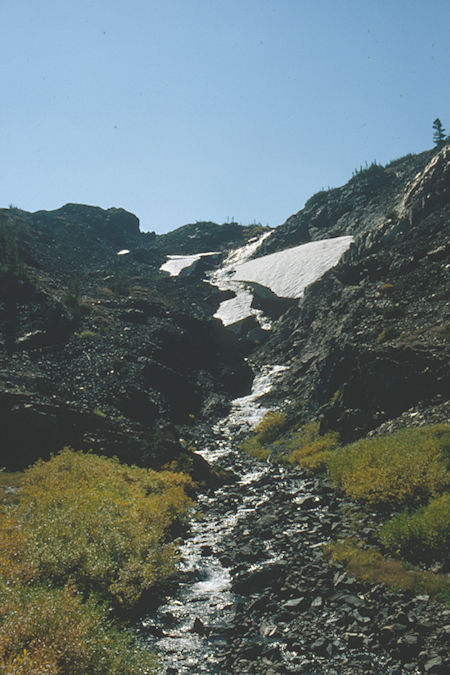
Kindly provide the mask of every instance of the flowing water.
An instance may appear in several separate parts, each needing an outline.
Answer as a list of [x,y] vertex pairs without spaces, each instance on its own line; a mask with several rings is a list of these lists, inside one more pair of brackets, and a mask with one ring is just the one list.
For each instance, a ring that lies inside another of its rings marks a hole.
[[[221,561],[224,554],[223,540],[240,520],[257,511],[258,507],[269,499],[266,481],[261,479],[273,472],[275,481],[285,480],[283,488],[291,494],[299,494],[302,489],[302,481],[285,474],[284,470],[266,463],[257,463],[236,453],[232,446],[232,439],[240,431],[255,427],[267,410],[259,404],[260,397],[269,391],[275,378],[286,368],[279,366],[265,368],[255,379],[251,394],[235,400],[229,416],[216,424],[213,430],[213,440],[198,451],[211,464],[233,470],[238,476],[238,482],[220,488],[211,495],[200,495],[197,506],[201,516],[192,523],[189,537],[181,547],[181,559],[178,565],[182,580],[173,596],[168,598],[153,615],[146,617],[142,623],[144,633],[159,634],[155,639],[147,638],[162,657],[166,672],[189,673],[222,673],[217,663],[217,652],[226,645],[226,630],[234,615],[236,598],[231,589],[230,573]],[[277,559],[277,552],[267,541],[264,564]],[[204,627],[208,634],[202,634]]]

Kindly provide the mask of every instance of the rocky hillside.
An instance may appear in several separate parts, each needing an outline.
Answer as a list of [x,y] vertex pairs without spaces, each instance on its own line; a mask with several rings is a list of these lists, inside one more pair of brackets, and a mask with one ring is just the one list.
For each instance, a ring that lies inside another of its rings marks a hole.
[[289,366],[284,378],[272,393],[272,401],[284,407],[297,419],[320,418],[323,429],[336,428],[346,440],[360,436],[409,410],[413,417],[421,409],[421,419],[445,419],[447,415],[449,336],[448,296],[450,199],[450,149],[448,145],[438,153],[425,153],[394,162],[385,168],[374,166],[356,175],[344,187],[314,196],[301,212],[290,218],[267,239],[258,254],[281,249],[306,239],[348,234],[356,235],[354,243],[335,267],[307,289],[302,299],[277,321],[266,344],[253,356],[255,362],[283,363]]
[[[157,466],[178,456],[181,450],[172,424],[192,425],[201,417],[224,413],[231,398],[248,392],[253,374],[241,356],[236,337],[212,317],[224,294],[195,277],[173,278],[159,270],[171,239],[140,232],[138,218],[122,209],[107,209],[69,204],[56,211],[28,213],[15,209],[0,210],[0,420],[3,432],[1,465],[17,470],[39,457],[45,457],[67,445],[119,456],[126,461]],[[234,227],[210,226],[210,243],[217,248],[234,245],[237,235],[242,243],[248,234]],[[181,236],[188,246],[192,232],[189,225]]]

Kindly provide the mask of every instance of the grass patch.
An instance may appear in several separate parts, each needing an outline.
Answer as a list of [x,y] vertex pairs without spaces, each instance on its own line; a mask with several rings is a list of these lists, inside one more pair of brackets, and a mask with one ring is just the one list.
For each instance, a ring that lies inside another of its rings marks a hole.
[[449,485],[450,475],[447,467],[450,444],[450,426],[442,424],[401,430],[387,436],[363,439],[340,449],[331,454],[328,460],[329,473],[335,485],[340,488],[351,498],[377,507],[397,507],[405,505],[419,505],[425,503],[430,498],[444,492]]
[[256,428],[254,434],[248,439],[242,442],[241,447],[246,453],[255,458],[261,460],[267,460],[273,451],[271,444],[280,436],[286,425],[287,419],[285,414],[281,412],[268,412]]
[[49,583],[55,586],[64,586],[70,579],[86,594],[93,590],[116,606],[129,608],[138,602],[142,594],[173,573],[175,556],[171,545],[164,542],[173,521],[184,517],[192,503],[185,492],[191,480],[180,474],[152,471],[120,464],[115,460],[65,449],[48,462],[39,461],[25,472],[18,504],[0,512],[3,535],[0,547],[0,574],[4,579],[22,584]]
[[100,417],[104,417],[107,415],[98,407],[97,407],[93,409],[93,413],[98,416]]
[[341,540],[326,545],[324,549],[325,555],[333,562],[343,563],[351,574],[364,581],[372,583],[383,583],[396,590],[402,590],[414,593],[426,593],[433,596],[448,597],[450,593],[450,581],[446,575],[420,570],[398,560],[383,556],[380,552],[374,549],[363,549],[356,540]]
[[96,333],[94,331],[87,329],[84,330],[77,334],[77,337],[81,339],[88,339],[96,337]]
[[268,412],[264,417],[256,429],[256,436],[260,441],[262,443],[268,443],[272,442],[277,438],[278,438],[286,426],[287,419],[285,414],[281,412]]
[[398,329],[392,326],[389,326],[382,329],[376,338],[376,342],[379,344],[396,338],[399,334]]
[[435,498],[430,500],[429,504],[412,513],[407,510],[400,514],[395,515],[380,528],[380,539],[386,547],[408,559],[425,561],[438,560],[446,561],[450,547],[450,492]]

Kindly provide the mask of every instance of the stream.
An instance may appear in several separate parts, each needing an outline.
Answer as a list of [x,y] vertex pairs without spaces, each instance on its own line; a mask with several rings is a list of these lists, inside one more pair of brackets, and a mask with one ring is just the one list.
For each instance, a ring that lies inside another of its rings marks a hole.
[[[251,395],[234,400],[229,416],[215,425],[210,436],[198,442],[198,451],[210,464],[232,470],[237,479],[215,491],[198,496],[198,518],[193,520],[188,537],[180,545],[179,582],[156,610],[141,620],[139,632],[149,647],[159,655],[164,674],[237,674],[274,675],[278,673],[301,673],[305,675],[395,675],[448,672],[440,655],[450,623],[450,610],[438,605],[425,594],[411,596],[403,592],[393,592],[379,584],[368,586],[349,575],[342,564],[329,565],[323,554],[323,544],[333,538],[355,536],[355,524],[347,514],[351,504],[338,495],[324,479],[311,477],[298,468],[257,461],[238,451],[238,441],[242,433],[257,425],[267,411],[259,402],[285,367],[264,367],[255,378]],[[370,536],[364,521],[356,525]]]
[[[189,537],[180,548],[179,572],[186,579],[179,584],[175,597],[167,598],[154,615],[145,618],[141,623],[145,633],[163,633],[152,640],[152,645],[163,658],[166,673],[221,673],[216,654],[227,645],[227,628],[233,619],[238,598],[232,590],[224,539],[237,524],[254,512],[269,499],[265,488],[267,484],[262,478],[274,473],[280,478],[280,470],[267,463],[256,463],[250,458],[237,454],[231,440],[241,432],[250,430],[260,422],[267,410],[259,404],[259,399],[270,390],[274,379],[285,370],[284,366],[264,367],[254,381],[250,395],[233,400],[230,415],[213,426],[213,439],[198,451],[211,465],[233,470],[239,477],[237,483],[220,488],[212,494],[200,494],[197,504],[200,517],[191,524]],[[302,481],[289,479],[284,486],[290,493],[301,491]],[[266,548],[266,561],[274,561],[278,556],[268,542]]]

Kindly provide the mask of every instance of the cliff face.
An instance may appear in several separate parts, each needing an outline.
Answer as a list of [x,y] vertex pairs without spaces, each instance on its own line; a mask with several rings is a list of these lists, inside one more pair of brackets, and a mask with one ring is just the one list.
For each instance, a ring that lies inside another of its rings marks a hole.
[[[267,247],[281,246],[282,242],[292,241],[306,231],[315,235],[356,234],[355,241],[336,267],[306,289],[304,297],[278,320],[267,343],[254,357],[259,362],[284,363],[290,367],[272,397],[281,404],[288,398],[287,408],[293,416],[302,419],[319,416],[323,428],[335,428],[348,441],[411,409],[427,409],[432,418],[445,416],[448,390],[449,325],[448,308],[448,241],[450,217],[450,150],[448,146],[433,156],[429,153],[394,164],[385,170],[369,169],[366,176],[357,176],[337,191],[321,195],[314,209],[311,203],[277,230],[267,243]],[[375,184],[349,209],[348,195],[363,177],[370,181],[374,170]],[[327,222],[320,231],[315,229],[319,213],[332,200],[334,216],[345,209],[347,213],[331,223],[331,209],[327,206]],[[392,184],[383,184],[376,198],[381,173],[392,176]],[[405,169],[416,169],[419,162],[422,166],[416,174]],[[401,177],[391,173],[397,166]]]

